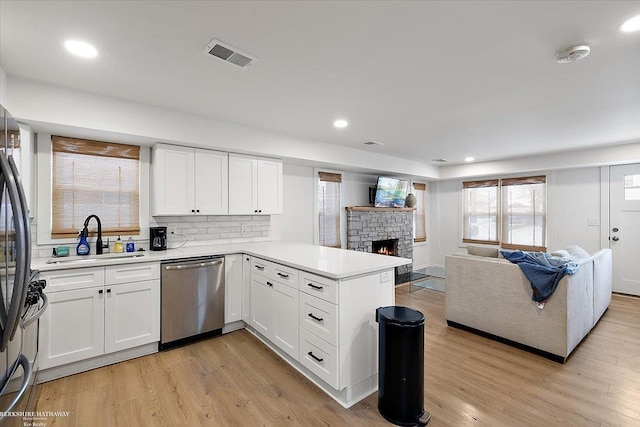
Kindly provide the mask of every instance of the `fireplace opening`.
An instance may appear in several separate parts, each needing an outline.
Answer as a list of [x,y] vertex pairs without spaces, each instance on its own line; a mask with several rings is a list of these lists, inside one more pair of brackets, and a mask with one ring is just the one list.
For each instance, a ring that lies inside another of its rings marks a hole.
[[388,239],[384,240],[372,241],[372,253],[375,253],[385,255],[394,256],[398,256],[398,245],[399,239]]

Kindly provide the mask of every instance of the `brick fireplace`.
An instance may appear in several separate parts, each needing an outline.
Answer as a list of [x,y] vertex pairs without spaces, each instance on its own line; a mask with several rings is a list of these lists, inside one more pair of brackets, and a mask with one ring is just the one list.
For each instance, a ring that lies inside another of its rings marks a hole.
[[[347,249],[365,252],[389,253],[389,244],[386,249],[379,249],[380,242],[397,239],[397,242],[392,242],[390,246],[396,253],[392,255],[413,259],[413,208],[385,208],[363,207],[347,207]],[[404,266],[396,267],[396,277],[412,272],[412,263]],[[374,251],[374,242],[376,247]]]

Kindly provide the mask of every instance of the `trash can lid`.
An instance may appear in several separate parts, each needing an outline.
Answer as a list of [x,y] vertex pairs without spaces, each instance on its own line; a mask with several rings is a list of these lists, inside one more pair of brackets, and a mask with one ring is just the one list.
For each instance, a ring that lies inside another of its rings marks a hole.
[[389,306],[387,307],[381,307],[377,309],[378,318],[383,318],[390,322],[402,325],[419,325],[424,323],[424,315],[419,311],[407,307],[397,306]]

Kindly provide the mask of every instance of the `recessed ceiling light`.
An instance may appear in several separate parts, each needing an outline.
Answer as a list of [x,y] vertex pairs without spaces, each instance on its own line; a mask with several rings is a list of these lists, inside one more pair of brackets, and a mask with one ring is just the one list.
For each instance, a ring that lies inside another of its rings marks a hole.
[[620,30],[623,32],[632,32],[639,31],[640,29],[640,15],[638,15],[626,21],[621,25]]
[[470,157],[465,157],[464,161],[467,162],[473,162],[475,159],[476,158],[472,157],[468,156]]
[[348,126],[348,121],[343,119],[338,119],[333,122],[334,127],[339,128],[344,128]]
[[65,48],[70,52],[78,56],[85,58],[93,58],[98,55],[98,51],[94,47],[89,44],[85,42],[74,40],[69,40],[64,43]]

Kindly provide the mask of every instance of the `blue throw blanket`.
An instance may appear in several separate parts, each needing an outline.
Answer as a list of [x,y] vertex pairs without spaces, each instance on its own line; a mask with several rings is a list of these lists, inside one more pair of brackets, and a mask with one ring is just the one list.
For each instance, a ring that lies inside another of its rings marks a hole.
[[544,302],[548,300],[557,287],[558,283],[565,274],[574,274],[578,268],[578,264],[572,261],[540,252],[525,252],[518,250],[513,252],[505,251],[501,251],[504,257],[513,263],[518,264],[524,274],[530,282],[533,292],[532,299],[537,302]]

